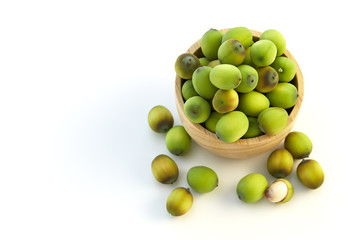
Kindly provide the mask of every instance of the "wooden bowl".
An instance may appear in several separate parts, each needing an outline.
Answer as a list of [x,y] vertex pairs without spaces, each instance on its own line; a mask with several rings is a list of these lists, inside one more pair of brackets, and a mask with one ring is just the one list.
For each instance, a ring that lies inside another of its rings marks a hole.
[[[304,88],[303,76],[299,66],[295,59],[287,49],[285,50],[284,55],[294,61],[296,65],[296,74],[292,82],[297,87],[298,93],[298,98],[296,104],[290,111],[288,123],[287,127],[283,131],[276,135],[271,136],[266,134],[258,137],[246,139],[240,139],[233,143],[226,143],[218,139],[216,135],[201,125],[190,121],[186,116],[184,112],[184,102],[181,91],[181,86],[185,80],[176,75],[175,86],[176,107],[181,121],[184,127],[193,140],[201,146],[211,152],[217,155],[229,158],[240,159],[255,156],[275,148],[287,135],[291,130],[298,114],[303,100]],[[187,52],[191,53],[199,57],[203,56],[200,46],[200,39],[189,48]],[[258,40],[261,34],[260,32],[251,30],[254,41]],[[221,29],[223,33],[229,29]]]

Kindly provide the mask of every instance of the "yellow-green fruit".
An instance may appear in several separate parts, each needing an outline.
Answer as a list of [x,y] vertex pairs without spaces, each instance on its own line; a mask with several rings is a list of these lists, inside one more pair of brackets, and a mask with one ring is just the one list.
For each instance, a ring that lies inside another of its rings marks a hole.
[[150,128],[154,131],[158,133],[164,133],[168,131],[173,125],[174,124],[174,120],[172,115],[170,111],[165,107],[161,105],[157,105],[150,110],[148,114],[148,121]]
[[190,98],[184,103],[184,112],[185,114],[192,122],[197,123],[202,123],[206,121],[209,117],[211,113],[211,107],[209,102],[203,98],[199,96],[195,96]]
[[202,36],[201,41],[201,49],[205,57],[211,61],[212,60],[214,60],[218,58],[217,54],[218,52],[218,48],[220,47],[222,40],[223,35],[222,32],[216,29],[210,29]]
[[270,92],[266,93],[266,97],[269,99],[270,103],[271,106],[276,107],[280,107],[286,109],[293,107],[296,103],[298,96],[297,88],[292,84],[290,83],[278,83],[276,87]]
[[190,79],[188,80],[186,80],[182,86],[182,95],[185,101],[194,96],[197,96],[198,94],[194,88],[193,83],[192,85],[192,80]]
[[153,175],[158,182],[166,184],[171,184],[175,182],[177,180],[179,173],[178,167],[176,163],[173,159],[166,155],[162,154],[161,154],[154,158],[152,162],[151,167]]
[[166,146],[170,153],[180,156],[184,155],[189,152],[191,145],[191,138],[186,131],[183,126],[174,126],[167,132],[165,140]]
[[200,64],[202,66],[207,66],[209,64],[210,60],[205,57],[201,57],[203,58],[199,58]]
[[241,80],[241,75],[240,70],[236,67],[230,64],[221,64],[216,66],[211,70],[210,75],[210,80],[212,84],[216,87],[220,89],[226,90],[235,89],[240,84]]
[[258,81],[258,74],[256,70],[252,67],[248,65],[242,65],[238,66],[238,68],[240,71],[242,80],[240,84],[235,90],[241,93],[246,93],[251,91],[254,90],[257,85]]
[[183,53],[185,54],[181,54],[177,59],[175,63],[175,71],[178,76],[183,79],[191,79],[192,77],[193,72],[200,66],[200,62],[198,58],[193,54],[189,53]]
[[167,211],[173,216],[179,216],[183,215],[188,212],[191,208],[193,203],[193,198],[192,194],[189,189],[184,188],[182,187],[178,187],[173,190],[169,195],[167,199],[166,206]]
[[207,129],[212,132],[215,133],[216,129],[216,125],[218,121],[218,120],[224,115],[215,111],[211,113],[209,118],[205,121],[205,125],[206,129]]
[[218,177],[215,171],[210,168],[203,166],[195,166],[197,167],[193,167],[188,171],[187,176],[187,181],[191,188],[200,193],[206,193],[210,192],[215,189],[218,185]]
[[246,54],[246,50],[244,46],[238,41],[234,39],[229,39],[222,43],[218,51],[218,57],[219,61],[223,64],[231,64],[236,66],[240,65],[243,61],[245,57]]
[[234,110],[238,107],[239,99],[238,95],[236,91],[232,89],[228,90],[224,90],[220,89],[215,93],[212,103],[213,107],[217,112],[222,113],[226,113],[230,112]]
[[232,111],[232,112],[224,114],[219,120],[217,123],[216,128],[216,134],[219,139],[225,142],[230,143],[234,142],[240,139],[247,131],[249,126],[249,122],[248,119],[245,114],[239,111]]
[[312,151],[313,146],[312,142],[309,137],[305,134],[301,132],[295,131],[293,131],[288,134],[285,139],[284,145],[287,150],[291,153],[294,159],[302,159],[308,157]]
[[276,57],[277,51],[275,44],[272,41],[268,40],[260,40],[256,42],[251,46],[250,54],[251,60],[256,66],[261,67],[267,66],[273,63]]
[[250,91],[252,92],[244,93],[240,93],[239,95],[239,99],[238,110],[239,110],[243,112],[248,116],[256,117],[264,110],[270,107],[270,103],[267,97],[263,94],[256,91]]
[[286,127],[288,123],[288,113],[283,108],[275,107],[270,107],[261,112],[258,117],[259,128],[265,133],[269,135],[275,135],[279,133],[286,128]]
[[247,131],[243,137],[241,137],[245,139],[250,138],[257,137],[264,134],[260,129],[258,125],[257,118],[248,116],[249,123],[249,127]]
[[241,200],[248,203],[253,203],[259,201],[264,195],[265,191],[268,187],[268,183],[266,179],[262,174],[256,173],[252,173],[250,174],[249,174],[244,177],[238,182],[236,191],[239,198]]
[[255,66],[253,62],[251,60],[251,54],[250,56],[251,47],[247,47],[249,48],[246,48],[246,54],[244,60],[242,64],[251,66]]
[[217,89],[211,82],[210,79],[210,73],[212,69],[211,67],[205,66],[201,66],[194,71],[192,78],[193,85],[196,92],[202,97],[206,99],[212,99]]
[[291,174],[293,168],[293,164],[294,160],[290,152],[285,149],[277,149],[272,152],[268,158],[267,163],[267,167],[268,171],[273,177],[278,178],[284,178]]
[[297,176],[301,183],[305,186],[311,189],[316,189],[320,187],[323,184],[324,180],[324,174],[323,170],[321,166],[317,161],[309,159],[305,159],[298,165],[297,170]]
[[212,61],[211,61],[206,65],[209,67],[213,68],[218,65],[220,65],[220,61],[217,59]]
[[270,202],[282,204],[287,202],[292,198],[294,191],[292,184],[287,180],[285,179],[277,179],[266,189],[265,194],[266,197]]
[[286,41],[283,35],[278,31],[274,29],[270,29],[265,31],[260,35],[260,40],[262,40],[266,39],[271,41],[276,45],[277,51],[277,56],[279,56],[283,54],[285,52],[286,48]]
[[226,42],[225,41],[230,39],[234,39],[242,43],[242,45],[246,48],[247,48],[253,44],[253,39],[251,31],[248,28],[244,27],[235,27],[230,29],[225,33],[224,34],[222,38],[222,42]]
[[264,67],[261,67],[257,69],[259,80],[258,78],[258,83],[255,89],[256,90],[262,93],[266,93],[271,91],[277,86],[279,79],[277,72],[272,67],[268,66]]
[[296,66],[294,62],[294,61],[289,58],[282,56],[281,57],[277,57],[273,63],[271,65],[277,72],[279,76],[279,82],[290,82],[295,77],[296,71]]

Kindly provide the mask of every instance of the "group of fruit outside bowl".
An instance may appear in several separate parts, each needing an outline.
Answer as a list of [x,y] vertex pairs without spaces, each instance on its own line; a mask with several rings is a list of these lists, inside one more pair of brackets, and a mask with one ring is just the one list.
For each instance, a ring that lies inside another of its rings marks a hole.
[[[250,65],[241,64],[237,67],[228,63],[222,63],[219,59],[211,61],[207,58],[197,58],[194,54],[187,53],[179,56],[175,64],[175,72],[183,79],[191,79],[184,82],[182,89],[182,95],[185,100],[184,111],[188,118],[194,122],[203,123],[207,129],[215,133],[222,140],[226,142],[233,142],[244,136],[248,138],[264,134],[274,135],[282,131],[287,124],[288,113],[284,110],[296,105],[297,91],[288,91],[287,87],[280,89],[270,104],[284,104],[278,107],[260,106],[253,103],[260,101],[258,97],[245,97],[246,106],[241,109],[250,115],[246,115],[241,111],[233,109],[222,113],[222,109],[229,109],[224,99],[216,100],[215,95],[221,91],[225,92],[231,90],[240,92],[232,100],[241,98],[241,94],[258,93],[264,96],[262,91],[272,84],[269,94],[282,84],[278,82],[284,72],[287,85],[293,78],[296,71],[295,64],[291,61],[280,62],[276,69],[269,66],[276,59],[289,59],[285,57],[279,57],[285,49],[284,40],[277,44],[276,39],[281,39],[282,35],[277,30],[268,30],[263,33],[271,39],[261,39],[254,43],[248,39],[251,33],[246,27],[239,27],[228,30],[229,40],[223,40],[224,35],[219,31],[212,29],[205,33],[201,41],[202,52],[205,54],[203,39],[210,38],[208,45],[218,43],[217,52],[221,49],[222,43],[233,42],[237,49],[242,48],[248,52],[249,47],[265,40],[265,45],[260,45],[259,50],[255,50],[254,56],[245,54],[240,63],[246,61]],[[292,172],[294,160],[302,159],[297,168],[297,177],[303,185],[311,189],[318,189],[324,181],[324,173],[319,163],[315,160],[307,159],[312,150],[312,143],[308,136],[301,132],[291,132],[285,137],[284,148],[275,150],[269,156],[267,162],[268,172],[277,179],[269,186],[267,179],[260,173],[251,173],[240,179],[237,185],[236,192],[240,200],[250,203],[257,202],[264,196],[270,201],[276,203],[286,203],[292,198],[294,191],[292,184],[285,178]],[[185,155],[190,149],[192,140],[183,126],[173,126],[174,122],[171,112],[165,106],[159,105],[152,108],[148,114],[148,122],[151,129],[158,133],[166,133],[165,144],[170,153],[179,156]],[[187,182],[192,189],[200,193],[209,193],[218,186],[218,177],[215,171],[205,166],[194,166],[187,172]],[[169,155],[161,154],[154,158],[151,164],[152,174],[159,183],[169,184],[173,183],[178,179],[179,171],[176,163]],[[177,187],[169,194],[166,204],[167,211],[174,216],[180,216],[189,211],[193,202],[193,196],[189,188]],[[215,86],[213,82],[217,84],[212,97],[204,98],[200,94],[209,94],[209,89]],[[190,107],[186,108],[187,102],[192,99],[197,99]],[[268,111],[263,120],[259,121],[259,114]],[[241,69],[245,67],[252,70],[243,75]],[[198,81],[200,88],[193,84],[194,76]],[[267,68],[263,78],[259,70]],[[209,99],[212,100],[212,108],[216,110],[211,113]],[[270,50],[270,57],[266,50],[275,48],[275,54]],[[214,41],[214,36],[221,36],[221,40]],[[204,108],[207,116],[205,120],[197,120],[200,118],[204,119]],[[215,119],[211,119],[212,114],[219,114]],[[196,72],[200,72],[201,78],[196,78]],[[222,134],[222,128],[226,128],[226,135]],[[269,82],[260,83],[260,79],[264,79]],[[239,127],[233,125],[234,120],[238,123]],[[210,78],[212,71],[216,78]],[[274,58],[270,64],[268,58]],[[227,91],[222,84],[227,85]],[[209,67],[203,66],[208,62]],[[234,41],[233,37],[240,39]],[[225,119],[221,125],[221,119]],[[199,98],[202,103],[198,104]],[[271,38],[275,39],[273,44]],[[200,61],[202,66],[198,66]],[[279,120],[274,122],[274,118]],[[184,88],[186,83],[188,87]],[[246,136],[247,132],[251,133]]]

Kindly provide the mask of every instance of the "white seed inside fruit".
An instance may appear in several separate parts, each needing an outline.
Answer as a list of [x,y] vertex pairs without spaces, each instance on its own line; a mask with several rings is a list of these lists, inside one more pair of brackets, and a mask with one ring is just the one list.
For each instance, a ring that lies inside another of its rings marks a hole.
[[266,198],[270,201],[276,203],[280,202],[285,199],[288,193],[288,189],[286,183],[280,180],[275,182],[269,186],[265,193]]

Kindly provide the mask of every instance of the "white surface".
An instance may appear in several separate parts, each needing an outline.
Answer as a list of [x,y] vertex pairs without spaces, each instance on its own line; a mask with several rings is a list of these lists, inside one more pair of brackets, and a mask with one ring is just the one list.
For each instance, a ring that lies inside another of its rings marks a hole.
[[[296,3],[285,1],[98,1],[14,1],[0,2],[0,239],[135,239],[146,238],[169,239],[273,239],[280,236],[289,239],[324,239],[331,236],[352,239],[359,238],[357,219],[359,214],[358,187],[359,165],[358,143],[359,129],[358,116],[360,36],[357,24],[360,20],[356,1],[300,1]],[[294,171],[288,179],[295,185],[294,199],[283,205],[270,204],[265,198],[255,204],[246,204],[237,199],[235,190],[238,180],[250,172],[261,172],[272,183],[273,179],[266,171],[265,162],[269,152],[247,160],[231,160],[215,156],[202,149],[194,143],[190,153],[183,157],[173,157],[180,167],[180,177],[174,185],[168,186],[157,183],[151,174],[150,163],[157,154],[167,153],[164,136],[151,131],[147,124],[147,114],[151,107],[162,103],[172,111],[176,124],[180,124],[174,101],[174,63],[177,57],[210,28],[243,26],[261,31],[275,27],[286,37],[289,49],[301,66],[305,80],[305,96],[301,111],[294,129],[307,133],[315,145],[310,158],[318,160],[324,169],[326,180],[319,190],[309,190],[299,184]],[[194,193],[194,205],[186,215],[176,218],[167,215],[165,204],[169,192],[176,186],[187,186],[186,173],[189,168],[200,164],[213,168],[219,175],[219,187],[211,193],[202,195]]]

